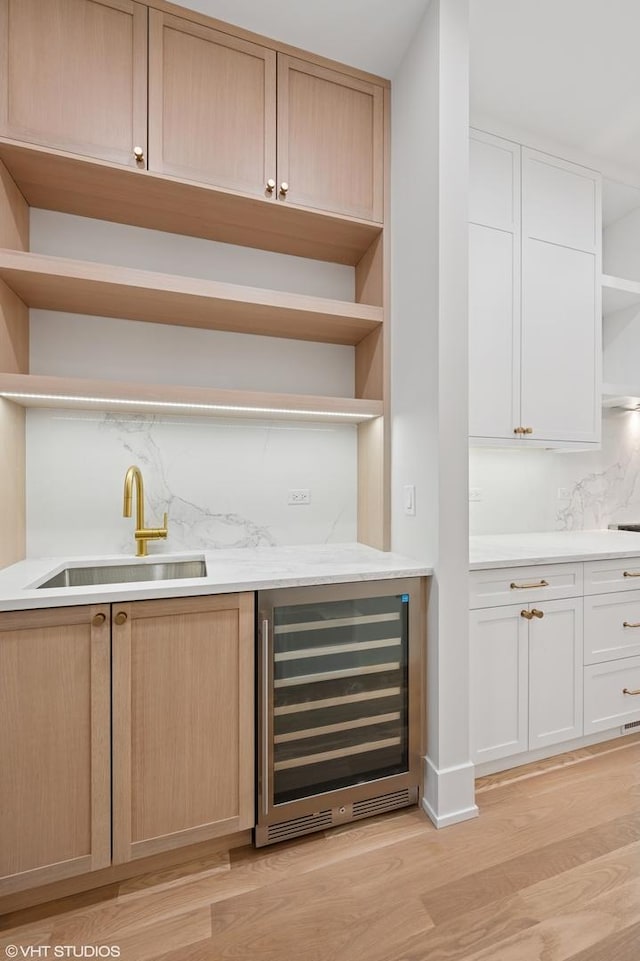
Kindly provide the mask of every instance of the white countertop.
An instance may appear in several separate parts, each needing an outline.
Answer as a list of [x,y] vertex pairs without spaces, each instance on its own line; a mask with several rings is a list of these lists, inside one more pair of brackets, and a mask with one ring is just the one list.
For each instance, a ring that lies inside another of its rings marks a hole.
[[178,554],[151,554],[139,563],[205,559],[208,576],[200,578],[48,589],[38,589],[37,585],[66,567],[80,567],[98,564],[130,564],[139,560],[129,555],[54,557],[25,560],[0,571],[0,611],[5,611],[158,598],[191,596],[281,588],[431,575],[433,568],[411,559],[355,543],[219,550]]
[[492,535],[476,535],[470,537],[470,570],[477,570],[529,565],[610,559],[640,556],[640,533],[620,531],[594,530],[590,531],[529,533]]

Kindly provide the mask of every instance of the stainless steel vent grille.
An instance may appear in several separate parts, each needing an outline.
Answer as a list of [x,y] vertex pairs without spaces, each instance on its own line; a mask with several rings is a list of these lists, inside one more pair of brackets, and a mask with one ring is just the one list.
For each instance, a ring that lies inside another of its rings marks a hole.
[[622,729],[623,732],[626,732],[640,728],[640,720],[631,722],[625,724]]
[[417,800],[417,788],[408,788],[399,791],[356,802],[353,803],[353,819],[367,817],[410,805]]
[[299,817],[267,826],[267,838],[266,844],[295,837],[326,828],[331,827],[333,821],[331,808],[314,814]]

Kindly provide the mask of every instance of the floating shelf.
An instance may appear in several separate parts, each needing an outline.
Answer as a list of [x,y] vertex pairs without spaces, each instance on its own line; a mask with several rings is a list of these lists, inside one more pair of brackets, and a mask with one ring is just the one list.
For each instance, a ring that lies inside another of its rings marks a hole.
[[88,217],[337,263],[355,266],[382,232],[382,225],[354,218],[297,207],[288,201],[272,200],[248,194],[243,195],[220,188],[104,162],[42,147],[0,138],[0,157],[29,205]]
[[378,307],[205,280],[11,250],[0,249],[0,276],[28,307],[184,326],[223,330],[345,345],[355,345],[382,324],[383,310]]
[[640,282],[602,274],[602,307],[604,316],[636,305],[640,306]]
[[25,407],[38,407],[110,411],[240,417],[348,423],[356,424],[383,415],[383,401],[323,396],[282,394],[237,390],[159,385],[68,378],[26,374],[0,374],[0,396]]

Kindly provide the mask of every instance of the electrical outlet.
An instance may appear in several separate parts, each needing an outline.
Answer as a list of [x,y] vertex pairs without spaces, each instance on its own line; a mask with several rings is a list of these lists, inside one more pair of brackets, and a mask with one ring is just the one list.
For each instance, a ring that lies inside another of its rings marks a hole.
[[310,502],[310,489],[296,489],[288,491],[288,505],[308,505]]
[[557,490],[557,500],[570,500],[571,492],[569,488],[559,487]]
[[469,488],[469,502],[480,502],[482,499],[482,488]]

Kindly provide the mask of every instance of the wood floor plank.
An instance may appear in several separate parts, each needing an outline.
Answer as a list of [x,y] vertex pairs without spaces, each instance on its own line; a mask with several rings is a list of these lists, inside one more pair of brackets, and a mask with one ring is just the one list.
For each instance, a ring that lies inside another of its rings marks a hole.
[[6,916],[0,945],[48,946],[94,944],[119,945],[123,961],[640,961],[640,742],[618,750],[600,751],[492,786],[480,793],[481,817],[437,832],[419,809],[407,810],[261,850],[239,849],[228,855],[214,854],[96,892]]
[[587,863],[607,853],[640,839],[640,811],[633,813],[501,862],[435,889],[424,895],[424,904],[436,924],[483,905],[510,895],[539,881],[557,876],[579,865]]

